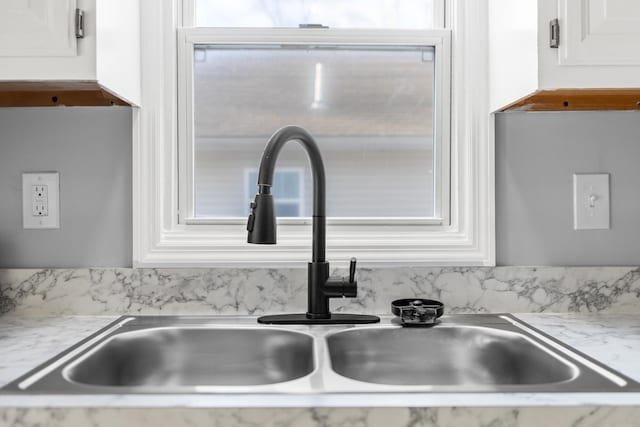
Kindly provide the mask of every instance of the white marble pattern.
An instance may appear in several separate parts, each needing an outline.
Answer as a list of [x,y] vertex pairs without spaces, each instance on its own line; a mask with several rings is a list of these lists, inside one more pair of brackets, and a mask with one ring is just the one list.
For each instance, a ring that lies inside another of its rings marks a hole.
[[640,414],[640,407],[593,407],[521,408],[454,408],[303,408],[283,409],[279,408],[247,409],[183,409],[167,408],[150,410],[146,409],[72,408],[38,409],[14,409],[0,410],[0,425],[27,427],[45,426],[50,427],[151,426],[155,427],[198,426],[233,427],[406,427],[451,427],[455,426],[476,427],[538,427],[542,425],[558,427],[635,427]]
[[589,315],[563,314],[516,314],[519,318],[565,343],[599,361],[603,361],[610,367],[623,373],[636,381],[640,382],[640,316],[634,315],[618,315],[596,314]]
[[[25,315],[68,315],[72,314],[95,315],[131,314],[256,314],[306,311],[306,268],[276,269],[95,269],[0,270],[0,313],[16,312]],[[418,297],[442,300],[448,313],[499,312],[519,312],[640,313],[640,269],[635,267],[490,267],[398,268],[362,268],[358,270],[358,298],[331,300],[332,311],[385,314],[389,312],[389,302],[397,298]],[[345,270],[337,270],[338,274],[347,275]]]
[[248,409],[253,408],[343,408],[364,407],[395,408],[458,407],[471,408],[504,407],[516,408],[527,407],[614,406],[640,406],[640,393],[481,393],[418,393],[332,394],[328,393],[320,395],[290,394],[256,394],[248,395],[234,394],[204,394],[104,395],[24,395],[12,394],[0,395],[0,410],[12,408],[140,408],[177,408],[221,409],[226,408]]
[[115,320],[118,316],[86,316],[31,318],[21,318],[11,315],[1,317],[0,326],[0,345],[2,357],[0,357],[0,387],[48,360],[84,338]]

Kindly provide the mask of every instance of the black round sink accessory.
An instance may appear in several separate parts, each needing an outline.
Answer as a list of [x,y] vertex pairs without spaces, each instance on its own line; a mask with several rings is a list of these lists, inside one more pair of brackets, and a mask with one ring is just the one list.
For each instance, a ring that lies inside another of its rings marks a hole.
[[406,299],[400,299],[396,300],[391,303],[392,313],[399,318],[400,323],[404,326],[431,326],[437,323],[437,319],[443,315],[444,311],[444,305],[441,301],[419,298],[410,298]]

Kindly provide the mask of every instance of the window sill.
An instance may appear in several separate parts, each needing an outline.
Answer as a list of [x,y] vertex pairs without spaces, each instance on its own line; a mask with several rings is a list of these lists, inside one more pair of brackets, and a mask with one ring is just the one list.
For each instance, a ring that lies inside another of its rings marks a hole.
[[[176,226],[172,230],[161,232],[161,238],[142,258],[138,258],[134,264],[138,267],[287,267],[306,264],[311,259],[311,224],[280,225],[277,245],[251,245],[246,243],[247,236],[244,221],[233,227],[222,225]],[[330,261],[346,263],[353,257],[357,257],[361,265],[378,266],[419,265],[429,266],[458,265],[484,266],[493,264],[491,259],[486,257],[487,249],[476,245],[468,237],[468,233],[448,226],[404,224],[381,226],[362,224],[358,226],[327,224],[327,256]]]

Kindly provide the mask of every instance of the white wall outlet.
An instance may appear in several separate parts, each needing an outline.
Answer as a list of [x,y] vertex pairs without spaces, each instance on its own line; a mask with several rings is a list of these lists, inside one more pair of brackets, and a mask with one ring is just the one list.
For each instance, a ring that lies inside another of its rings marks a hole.
[[46,217],[49,215],[48,210],[48,184],[36,184],[31,186],[31,198],[32,216]]
[[609,174],[605,173],[597,174],[574,174],[574,230],[603,229],[610,229],[610,207],[609,184]]
[[42,228],[47,229],[56,228],[60,228],[59,217],[59,175],[56,171],[55,173],[22,173],[23,195],[23,228],[28,229],[35,229]]

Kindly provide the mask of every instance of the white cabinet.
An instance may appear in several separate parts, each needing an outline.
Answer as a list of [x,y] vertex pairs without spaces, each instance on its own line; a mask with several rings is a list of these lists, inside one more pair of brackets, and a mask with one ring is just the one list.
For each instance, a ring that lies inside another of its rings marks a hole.
[[[26,87],[37,91],[39,86],[35,82],[41,82],[43,88],[62,87],[66,90],[86,90],[90,88],[103,91],[133,105],[138,105],[140,100],[140,40],[139,0],[1,0],[0,5],[0,91]],[[84,38],[76,38],[76,7],[84,11]]]
[[[489,0],[490,103],[492,111],[497,110],[533,93],[561,89],[585,89],[640,88],[640,0]],[[558,18],[560,43],[558,48],[550,48],[550,21]],[[631,93],[620,91],[595,91],[596,97],[607,94],[615,96]]]
[[640,1],[634,0],[559,0],[558,15],[560,22],[564,24],[562,35],[564,39],[559,52],[559,64],[564,65],[640,65]]
[[73,24],[75,20],[76,0],[33,1],[21,0],[5,0],[0,6],[0,57],[45,56],[76,56],[76,38]]

